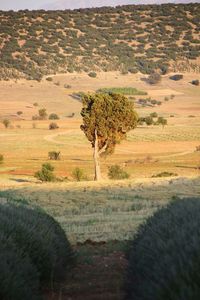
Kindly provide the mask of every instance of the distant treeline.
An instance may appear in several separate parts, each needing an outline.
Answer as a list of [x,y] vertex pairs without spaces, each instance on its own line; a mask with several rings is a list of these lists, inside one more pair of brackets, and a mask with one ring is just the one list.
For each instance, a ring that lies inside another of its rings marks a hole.
[[196,60],[200,55],[200,4],[194,3],[190,4],[137,5],[121,6],[115,8],[107,7],[91,9],[56,11],[46,11],[42,10],[34,11],[0,11],[0,79],[21,78],[40,80],[45,75],[61,72],[72,72],[110,71],[118,70],[125,74],[129,72],[134,73],[140,72],[148,74],[157,69],[161,74],[165,74],[169,68],[193,68],[193,70],[200,71]]

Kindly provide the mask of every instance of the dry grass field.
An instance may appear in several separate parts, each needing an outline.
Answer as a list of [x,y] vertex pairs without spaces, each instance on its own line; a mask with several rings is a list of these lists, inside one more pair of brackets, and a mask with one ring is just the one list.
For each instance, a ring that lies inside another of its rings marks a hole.
[[[192,74],[185,74],[183,79],[177,82],[169,79],[169,75],[165,76],[159,84],[151,86],[143,80],[144,75],[139,74],[133,75],[122,75],[118,73],[111,72],[109,73],[99,73],[96,79],[91,78],[84,74],[69,74],[53,76],[53,82],[49,82],[44,79],[40,84],[33,81],[1,82],[0,107],[0,119],[9,118],[11,121],[11,128],[6,129],[0,123],[1,154],[5,156],[5,161],[0,167],[0,184],[4,186],[19,185],[25,180],[35,182],[33,175],[40,167],[42,163],[48,161],[48,151],[61,151],[61,161],[53,162],[57,176],[72,178],[71,173],[76,166],[84,169],[89,179],[93,179],[93,166],[91,146],[80,129],[81,119],[80,115],[81,105],[80,101],[74,99],[71,95],[80,91],[85,92],[95,92],[98,88],[109,87],[125,87],[130,86],[148,92],[148,96],[135,96],[135,100],[149,97],[161,101],[162,105],[154,107],[139,107],[136,103],[136,110],[140,116],[145,116],[153,112],[157,112],[159,116],[167,117],[168,125],[163,128],[159,126],[140,126],[128,134],[127,140],[118,145],[114,155],[102,160],[103,179],[107,180],[107,170],[109,165],[117,163],[124,167],[131,175],[131,179],[148,178],[162,171],[176,172],[179,176],[197,176],[199,172],[196,168],[200,162],[199,153],[194,150],[200,143],[200,87],[191,85],[191,80],[199,76]],[[50,121],[31,121],[32,116],[41,108],[46,108],[49,114],[54,112],[58,114],[60,118],[57,122],[59,129],[52,131],[48,129]],[[20,116],[16,115],[18,110],[24,113]],[[65,83],[69,85],[68,89],[64,88]],[[171,94],[176,97],[170,99]],[[73,112],[75,117],[70,117]],[[59,86],[54,84],[59,82]],[[32,104],[37,103],[37,107]],[[169,100],[165,101],[166,96]]]

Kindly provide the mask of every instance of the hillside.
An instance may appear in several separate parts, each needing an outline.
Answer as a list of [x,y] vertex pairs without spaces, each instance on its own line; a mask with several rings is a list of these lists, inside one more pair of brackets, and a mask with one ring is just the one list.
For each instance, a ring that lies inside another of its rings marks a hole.
[[135,73],[139,71],[146,74],[157,68],[164,75],[169,68],[173,71],[200,71],[199,59],[200,55],[200,4],[194,4],[168,4],[158,5],[123,6],[115,8],[101,8],[70,11],[46,11],[42,10],[38,11],[0,12],[0,78],[4,80],[12,78],[23,78],[40,80],[45,75],[59,73],[75,72],[105,71],[119,70],[123,73]]

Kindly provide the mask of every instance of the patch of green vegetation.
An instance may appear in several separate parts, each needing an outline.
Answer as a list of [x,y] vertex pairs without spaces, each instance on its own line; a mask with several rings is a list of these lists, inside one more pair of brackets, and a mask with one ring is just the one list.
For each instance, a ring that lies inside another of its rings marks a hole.
[[102,88],[98,90],[97,89],[97,93],[113,93],[125,95],[147,95],[147,92],[138,90],[138,89],[130,87],[115,87],[111,88]]

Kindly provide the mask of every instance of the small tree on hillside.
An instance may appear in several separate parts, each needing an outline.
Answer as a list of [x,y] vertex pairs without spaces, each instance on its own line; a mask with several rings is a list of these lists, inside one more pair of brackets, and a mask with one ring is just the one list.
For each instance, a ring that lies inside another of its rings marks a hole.
[[113,153],[116,145],[118,143],[123,139],[125,139],[127,132],[136,127],[138,118],[137,114],[134,110],[134,106],[125,96],[117,94],[112,93],[108,94],[101,94],[92,94],[84,95],[83,100],[83,107],[81,113],[83,119],[83,123],[81,126],[81,128],[84,132],[87,138],[91,143],[94,150],[94,154],[93,154],[95,166],[95,180],[101,180],[101,175],[99,157],[101,155],[108,155]]
[[40,119],[43,120],[47,119],[47,115],[48,116],[45,108],[41,108],[43,109],[39,109],[39,111],[38,111]]
[[8,119],[4,119],[2,122],[6,129],[7,128],[8,128],[10,124],[10,120]]
[[148,82],[151,84],[156,84],[160,82],[161,80],[161,75],[159,73],[155,72],[154,72],[150,74],[148,78]]
[[157,121],[157,124],[162,125],[163,129],[165,126],[166,124],[167,126],[167,119],[163,118],[164,117],[159,117]]

